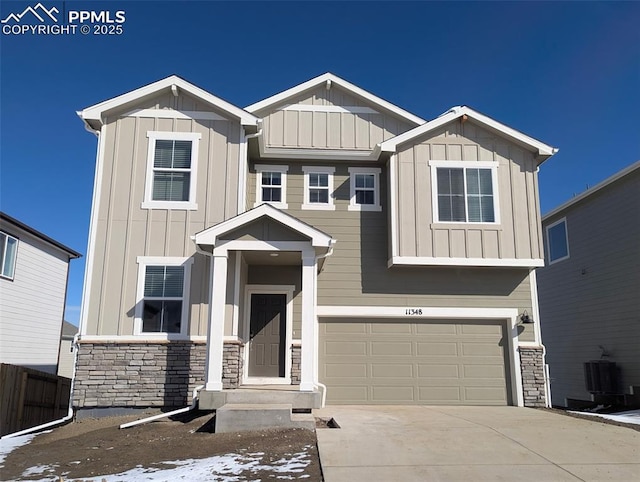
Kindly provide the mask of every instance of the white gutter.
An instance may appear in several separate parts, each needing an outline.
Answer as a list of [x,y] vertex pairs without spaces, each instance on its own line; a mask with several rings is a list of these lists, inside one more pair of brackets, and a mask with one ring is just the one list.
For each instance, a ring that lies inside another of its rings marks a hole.
[[74,370],[71,382],[68,411],[67,415],[59,419],[49,422],[17,432],[11,433],[1,437],[2,440],[19,436],[39,431],[62,424],[72,419],[74,414],[73,409],[73,395],[76,373],[78,349],[78,342],[79,333],[76,333],[73,339],[73,346],[75,350],[74,359]]
[[205,385],[200,385],[194,388],[192,396],[192,402],[190,406],[185,407],[169,412],[163,413],[142,419],[120,425],[119,428],[124,429],[139,425],[160,419],[187,412],[192,410],[197,407],[198,397],[198,393]]

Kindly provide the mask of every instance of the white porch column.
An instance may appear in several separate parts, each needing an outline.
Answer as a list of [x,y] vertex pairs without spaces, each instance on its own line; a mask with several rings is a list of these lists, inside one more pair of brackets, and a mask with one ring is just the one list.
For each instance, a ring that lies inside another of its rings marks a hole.
[[314,249],[302,251],[302,318],[301,329],[302,333],[301,340],[301,375],[300,391],[314,391],[314,379],[316,358],[315,347],[315,326],[317,322],[316,308],[315,304],[317,284],[316,285],[317,271],[317,263]]
[[222,391],[223,387],[222,379],[223,361],[223,348],[226,292],[228,251],[218,248],[213,251],[210,284],[211,294],[209,308],[209,317],[207,343],[206,374],[205,381],[205,390],[218,391]]

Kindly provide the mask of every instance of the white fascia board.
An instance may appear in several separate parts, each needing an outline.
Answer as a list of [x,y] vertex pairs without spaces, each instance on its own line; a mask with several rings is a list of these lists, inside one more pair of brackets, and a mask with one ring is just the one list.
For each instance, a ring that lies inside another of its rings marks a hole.
[[544,267],[544,259],[506,259],[474,258],[433,257],[394,256],[388,262],[389,267],[397,265],[414,266],[433,266],[486,267],[523,268],[527,268]]
[[324,160],[361,161],[367,161],[374,162],[378,161],[380,152],[379,149],[370,150],[350,150],[328,149],[285,148],[271,148],[265,147],[263,143],[259,143],[260,157],[267,159],[285,159],[308,160],[316,160],[320,159]]
[[592,195],[602,189],[634,171],[640,168],[640,160],[639,160],[594,186],[564,203],[542,216],[542,221],[545,222],[545,221],[569,207]]
[[509,308],[433,307],[419,307],[420,311],[418,315],[413,311],[409,316],[407,313],[407,307],[412,308],[419,308],[413,305],[401,306],[354,306],[321,305],[317,306],[317,317],[337,317],[396,318],[405,320],[414,319],[427,319],[431,318],[438,319],[505,319],[512,320],[516,318],[518,313],[517,309]]
[[451,109],[437,118],[380,144],[381,150],[387,152],[396,152],[397,146],[440,127],[464,115],[466,115],[480,124],[499,132],[537,151],[538,156],[550,157],[559,151],[558,149],[541,142],[516,130],[505,125],[466,106],[460,106]]
[[362,98],[402,118],[411,123],[418,125],[425,124],[425,120],[351,83],[331,73],[326,73],[258,102],[245,107],[246,111],[254,113],[284,102],[288,99],[306,91],[312,89],[329,81],[357,96]]
[[324,247],[328,248],[332,246],[333,238],[327,234],[305,223],[294,217],[283,212],[268,204],[263,204],[257,207],[207,229],[196,234],[193,238],[196,244],[201,245],[216,245],[218,237],[264,216],[278,222],[307,237],[311,238],[311,244],[315,247]]
[[154,94],[166,89],[171,89],[174,85],[188,93],[216,107],[229,114],[233,117],[239,119],[242,125],[249,125],[253,126],[257,125],[258,118],[254,116],[250,113],[224,100],[219,98],[175,75],[166,78],[145,86],[89,107],[77,113],[84,121],[97,121],[102,122],[102,118],[104,113],[111,110],[143,97]]

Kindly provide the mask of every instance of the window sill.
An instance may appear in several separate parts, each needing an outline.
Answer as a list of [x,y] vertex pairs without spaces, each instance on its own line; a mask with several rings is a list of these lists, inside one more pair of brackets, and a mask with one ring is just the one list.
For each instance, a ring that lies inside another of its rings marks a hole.
[[550,266],[568,259],[571,257],[568,255],[567,255],[560,258],[557,258],[553,260],[549,260],[547,264],[547,266]]
[[198,210],[198,205],[194,202],[181,202],[159,201],[144,201],[141,205],[141,209],[155,209],[178,210]]
[[381,212],[382,210],[382,206],[378,205],[349,205],[348,208],[349,211],[364,211]]
[[301,209],[306,210],[318,210],[335,211],[336,207],[332,204],[302,204]]
[[268,204],[276,208],[281,209],[288,209],[288,204],[286,203],[278,202],[280,203],[272,202],[261,202],[263,201],[254,203],[254,207],[257,207],[263,204]]
[[432,229],[486,229],[496,231],[502,231],[502,225],[499,223],[478,223],[470,222],[466,223],[458,222],[437,222],[429,224]]

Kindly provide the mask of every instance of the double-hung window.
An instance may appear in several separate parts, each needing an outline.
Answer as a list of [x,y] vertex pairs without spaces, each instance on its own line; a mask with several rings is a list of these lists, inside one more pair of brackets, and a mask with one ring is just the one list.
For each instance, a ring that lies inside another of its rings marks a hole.
[[437,222],[466,223],[499,223],[497,187],[497,163],[435,161],[431,161],[433,194],[434,218]]
[[18,243],[18,239],[10,235],[0,231],[0,277],[12,280],[14,278],[16,259]]
[[168,335],[185,334],[188,314],[189,282],[192,258],[163,258],[139,257],[138,301],[136,315],[136,334]]
[[198,144],[201,134],[197,133],[157,132],[148,132],[147,136],[149,140],[147,166],[147,174],[145,198],[142,208],[178,209],[193,210],[197,209],[196,198]]
[[380,168],[349,168],[350,178],[350,201],[349,210],[360,210],[381,211],[380,198]]
[[334,167],[303,166],[302,168],[304,175],[304,202],[301,209],[331,210],[335,210],[335,206],[333,200],[333,176],[335,171]]
[[569,258],[569,248],[568,239],[566,218],[562,218],[546,227],[546,240],[549,265],[562,260]]
[[255,206],[265,203],[269,203],[275,207],[286,209],[288,206],[286,202],[286,183],[288,167],[280,165],[256,165],[256,201]]

